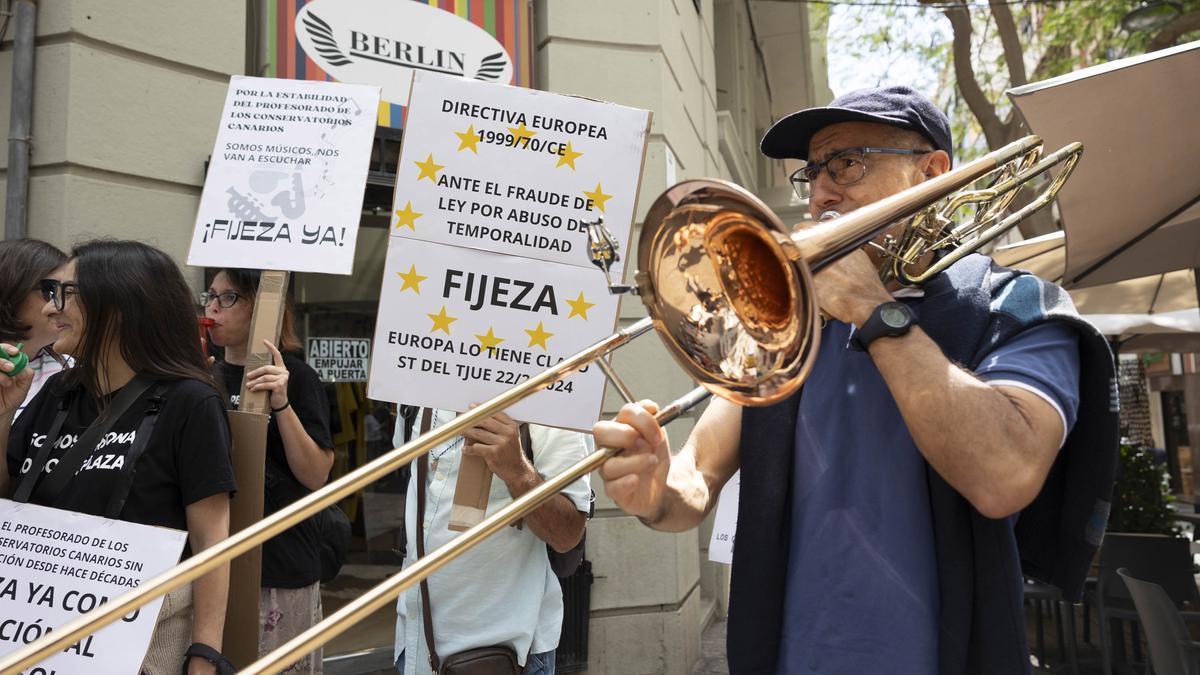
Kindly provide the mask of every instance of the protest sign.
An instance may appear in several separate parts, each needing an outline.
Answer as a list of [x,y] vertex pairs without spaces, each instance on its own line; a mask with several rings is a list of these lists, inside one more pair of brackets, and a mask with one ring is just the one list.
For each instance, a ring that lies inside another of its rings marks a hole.
[[[521,382],[613,332],[619,301],[608,293],[605,278],[588,260],[585,223],[602,216],[618,243],[622,261],[613,268],[619,279],[627,254],[651,113],[596,101],[422,73],[415,74],[396,185],[392,226],[381,296],[369,390],[370,398],[461,411]],[[605,379],[591,368],[513,406],[507,413],[521,421],[588,430],[599,414]]]
[[[556,364],[611,332],[618,299],[608,293],[602,273],[572,267],[407,239],[402,245],[390,247],[385,269],[403,271],[385,276],[382,296],[390,299],[380,304],[369,398],[463,411],[473,402],[485,400]],[[515,405],[506,412],[515,419],[588,430],[599,413],[604,382],[602,372],[593,366]]]
[[380,91],[378,87],[324,82],[234,76],[231,81],[206,179],[187,263],[199,266],[218,266],[346,274],[351,273]]
[[738,505],[740,493],[740,470],[732,476],[723,488],[720,494],[712,532],[709,544],[709,560],[715,562],[726,564],[732,564],[738,513]]
[[371,347],[371,340],[363,338],[308,338],[306,348],[307,362],[317,373],[322,382],[367,382]]
[[[620,245],[620,253],[627,253],[650,121],[650,111],[528,89],[495,86],[426,73],[416,73],[407,115],[407,129],[398,171],[392,225],[394,235],[590,268],[584,223],[602,216]],[[624,268],[621,261],[613,269],[619,275]]]
[[[0,499],[0,657],[11,652],[176,565],[188,533]],[[162,601],[160,597],[39,664],[31,673],[138,673],[155,626]]]

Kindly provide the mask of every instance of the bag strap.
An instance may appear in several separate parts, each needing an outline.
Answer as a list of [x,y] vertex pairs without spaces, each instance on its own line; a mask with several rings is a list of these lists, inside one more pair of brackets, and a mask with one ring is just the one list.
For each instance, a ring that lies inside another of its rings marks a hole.
[[134,442],[128,451],[123,469],[111,494],[105,516],[110,519],[117,519],[123,509],[132,488],[136,469],[136,463],[147,446],[152,436],[155,425],[165,401],[164,395],[171,385],[167,382],[162,382],[155,387],[147,403],[145,414],[136,431]]
[[[133,404],[144,395],[154,382],[151,378],[138,374],[119,391],[111,403],[87,429],[81,433],[78,440],[61,458],[53,471],[46,478],[42,485],[42,493],[49,505],[55,503],[68,482],[95,448],[98,443]],[[36,480],[44,467],[44,463],[42,467],[31,467],[30,475]]]
[[[425,557],[425,536],[424,527],[427,479],[428,475],[428,454],[423,452],[418,461],[417,480],[418,499],[417,510],[417,532],[416,543],[418,558]],[[434,641],[432,619],[428,586],[426,580],[422,579],[419,588],[422,611],[422,619],[430,666],[435,674],[440,672],[440,660],[437,654]],[[432,423],[432,409],[426,407],[421,413],[420,434],[423,436],[429,431]]]
[[38,450],[30,469],[22,478],[12,499],[19,503],[27,503],[42,471],[48,461],[50,452],[58,441],[62,427],[68,414],[69,404],[72,397],[64,394],[58,401],[59,408],[41,448]]

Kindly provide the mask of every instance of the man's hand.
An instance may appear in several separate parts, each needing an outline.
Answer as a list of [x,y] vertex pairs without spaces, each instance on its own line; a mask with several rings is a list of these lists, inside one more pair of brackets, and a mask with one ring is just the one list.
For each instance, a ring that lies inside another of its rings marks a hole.
[[492,472],[507,484],[512,484],[531,477],[534,471],[521,446],[520,441],[519,425],[505,413],[501,412],[463,431],[464,442],[463,455],[482,457]]
[[819,304],[824,312],[835,319],[861,327],[878,305],[892,300],[891,294],[887,291],[879,277],[879,271],[866,253],[860,249],[833,262],[816,274],[814,278]]
[[597,446],[622,449],[622,453],[607,460],[599,472],[605,483],[605,491],[623,511],[652,523],[660,518],[664,509],[664,497],[671,460],[667,435],[654,418],[658,410],[657,404],[648,400],[633,404],[626,404],[612,421],[600,421],[592,429]]

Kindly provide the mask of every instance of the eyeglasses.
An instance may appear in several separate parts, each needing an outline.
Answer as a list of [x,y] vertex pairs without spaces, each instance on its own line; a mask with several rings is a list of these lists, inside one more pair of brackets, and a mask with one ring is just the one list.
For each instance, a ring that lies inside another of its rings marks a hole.
[[39,282],[39,289],[41,296],[45,302],[53,302],[54,306],[57,311],[63,311],[67,297],[78,292],[78,284],[71,282],[64,282],[54,279],[44,279]]
[[823,169],[827,172],[831,180],[838,185],[852,185],[864,179],[867,168],[864,155],[871,154],[917,155],[928,154],[934,150],[925,150],[873,147],[847,148],[834,154],[822,162],[809,163],[793,172],[789,179],[798,197],[805,200],[810,196],[811,190],[810,184],[816,180]]
[[228,309],[234,306],[243,296],[235,292],[231,291],[223,293],[216,293],[212,291],[206,291],[199,294],[199,302],[202,307],[206,307],[215,299],[219,307],[223,309]]

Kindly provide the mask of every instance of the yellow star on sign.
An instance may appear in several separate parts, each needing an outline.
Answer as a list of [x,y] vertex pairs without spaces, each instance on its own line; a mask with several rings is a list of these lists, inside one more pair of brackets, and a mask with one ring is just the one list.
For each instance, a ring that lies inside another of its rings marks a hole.
[[488,333],[481,335],[477,334],[476,337],[485,349],[495,349],[504,339],[494,335],[493,328],[489,327]]
[[418,295],[420,291],[419,284],[429,277],[419,275],[415,269],[415,265],[411,265],[408,273],[396,273],[404,282],[400,290],[402,291],[412,288]]
[[452,317],[447,314],[445,305],[444,304],[438,314],[426,314],[433,321],[433,325],[430,331],[431,333],[440,330],[450,336],[449,328],[451,323],[457,320],[457,317]]
[[515,137],[515,141],[514,146],[519,146],[522,138],[531,138],[536,135],[537,132],[527,129],[523,122],[517,127],[507,127],[508,131]]
[[573,150],[570,142],[568,141],[562,149],[561,155],[556,165],[556,168],[566,165],[575,170],[575,165],[574,161],[584,153]]
[[566,302],[572,308],[567,318],[577,316],[581,316],[584,320],[588,320],[587,311],[596,304],[586,301],[581,290],[577,299],[573,300],[567,299]]
[[482,140],[482,134],[475,131],[472,123],[466,132],[454,132],[460,141],[458,151],[468,149],[477,155],[477,143]]
[[432,182],[437,183],[438,177],[437,172],[443,169],[445,165],[439,165],[434,162],[431,152],[424,162],[414,162],[420,170],[418,181],[424,178],[429,178]]
[[601,183],[599,181],[594,191],[590,192],[584,190],[583,194],[589,198],[593,203],[602,213],[605,212],[605,202],[614,195],[602,193]]
[[544,330],[543,324],[540,320],[536,329],[524,329],[531,339],[527,347],[540,346],[544,351],[548,349],[546,342],[548,338],[555,334]]
[[415,232],[415,220],[423,215],[423,213],[412,211],[411,201],[407,201],[404,209],[395,211],[395,215],[397,216],[396,229],[403,227],[407,227]]

